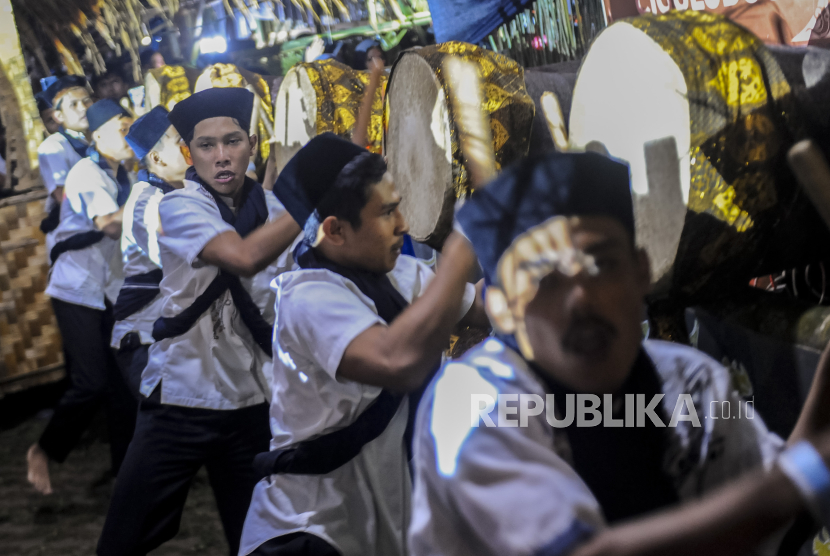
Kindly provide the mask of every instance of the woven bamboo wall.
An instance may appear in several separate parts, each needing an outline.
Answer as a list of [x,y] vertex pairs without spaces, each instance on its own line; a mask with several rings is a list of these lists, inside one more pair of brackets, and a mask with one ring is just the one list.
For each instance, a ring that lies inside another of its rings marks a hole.
[[0,308],[0,383],[64,363],[60,337],[49,299],[44,293],[47,283],[49,268],[44,235],[39,228],[40,221],[45,217],[44,206],[45,190],[21,195],[0,201],[0,290],[2,297]]

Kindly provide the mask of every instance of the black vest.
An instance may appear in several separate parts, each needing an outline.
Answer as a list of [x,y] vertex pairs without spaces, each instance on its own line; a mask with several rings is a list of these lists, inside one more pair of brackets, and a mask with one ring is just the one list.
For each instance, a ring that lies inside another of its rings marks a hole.
[[[310,440],[302,441],[288,448],[258,454],[254,460],[254,470],[260,478],[279,473],[314,475],[330,473],[357,456],[365,445],[379,437],[386,429],[396,413],[404,397],[384,389],[372,404],[348,426]],[[390,324],[409,304],[391,282],[386,274],[377,274],[343,267],[322,256],[305,242],[301,242],[295,250],[295,260],[301,268],[320,268],[332,271],[352,281],[362,293],[374,301],[380,317]],[[417,400],[412,401],[417,407]]]
[[[265,321],[255,303],[236,275],[220,270],[217,276],[192,305],[174,317],[161,317],[154,323],[153,336],[156,341],[181,335],[188,331],[197,321],[226,290],[230,290],[233,301],[243,321],[251,333],[256,343],[266,354],[271,355],[271,340],[272,326]],[[191,166],[187,173],[186,178],[201,184],[213,197],[224,221],[233,226],[240,236],[244,238],[267,221],[268,213],[264,190],[258,183],[247,177],[244,184],[238,213],[234,215],[232,210],[220,199],[218,193],[202,181]]]

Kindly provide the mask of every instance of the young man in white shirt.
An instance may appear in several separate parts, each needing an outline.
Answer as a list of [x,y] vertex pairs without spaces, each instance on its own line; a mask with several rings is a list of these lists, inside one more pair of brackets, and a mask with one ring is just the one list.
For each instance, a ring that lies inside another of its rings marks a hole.
[[107,403],[113,473],[117,473],[132,432],[135,418],[135,407],[119,374],[109,344],[112,327],[111,302],[115,300],[122,281],[122,266],[118,242],[121,232],[121,207],[128,197],[132,180],[122,162],[135,156],[124,138],[132,122],[131,116],[112,100],[94,103],[86,113],[94,145],[88,157],[77,162],[67,175],[61,210],[61,218],[50,255],[53,266],[45,293],[50,296],[63,341],[71,386],[63,396],[38,443],[31,447],[28,454],[29,481],[42,493],[51,493],[48,460],[63,462],[87,427],[101,403]]
[[183,187],[183,182],[188,166],[181,149],[183,145],[179,134],[169,121],[168,112],[163,106],[157,106],[134,123],[125,138],[146,168],[140,171],[124,208],[121,242],[125,280],[113,309],[114,324],[111,345],[116,352],[116,359],[131,393],[139,399],[141,375],[146,364],[149,345],[153,343],[152,331],[154,322],[160,317],[163,299],[159,289],[162,273],[158,239],[160,227],[158,206],[162,197],[167,193]]
[[476,261],[465,239],[452,235],[446,242],[437,275],[415,258],[400,255],[407,226],[398,208],[401,200],[383,158],[330,133],[313,138],[282,171],[273,189],[297,221],[304,224],[304,239],[294,252],[300,268],[277,277],[273,286],[277,296],[273,351],[275,355],[271,407],[272,451],[257,457],[257,468],[263,478],[257,485],[245,525],[239,555],[393,556],[403,554],[409,515],[410,480],[405,432],[410,414],[406,393],[417,390],[437,368],[454,326],[462,320],[472,323],[485,319],[474,286],[465,281]]
[[[784,442],[766,428],[761,418],[733,391],[727,369],[689,346],[640,339],[643,304],[651,280],[646,252],[636,248],[628,166],[594,153],[557,153],[525,161],[507,170],[467,202],[456,218],[475,247],[487,279],[486,306],[499,338],[490,338],[441,370],[426,392],[416,426],[415,443],[416,476],[409,551],[415,556],[589,555],[774,554],[784,526],[807,507],[830,509],[830,473],[821,459],[830,456],[825,405],[830,389],[830,352],[826,353],[801,419],[783,456]],[[806,437],[817,441],[821,455],[808,443],[798,443]]]
[[41,229],[47,236],[47,249],[51,250],[54,243],[54,232],[60,221],[60,208],[63,197],[63,189],[69,172],[76,163],[87,156],[90,140],[89,124],[86,113],[92,102],[86,80],[83,76],[63,76],[53,83],[38,96],[40,100],[52,107],[51,118],[59,124],[57,131],[45,139],[38,147],[38,158],[40,173],[49,195],[46,202],[46,209],[48,216],[41,224]]
[[98,548],[99,556],[144,555],[176,535],[190,484],[200,468],[206,465],[231,553],[236,553],[246,512],[256,479],[251,465],[254,455],[268,448],[268,404],[273,296],[267,286],[271,279],[294,264],[286,251],[300,230],[274,195],[244,174],[250,157],[257,147],[257,136],[248,136],[254,95],[242,88],[204,90],[177,104],[168,117],[187,145],[193,166],[187,170],[183,188],[165,194],[159,201],[159,253],[163,276],[160,286],[162,299],[161,316],[154,324],[153,338],[140,386],[142,397],[134,436],[116,485]]

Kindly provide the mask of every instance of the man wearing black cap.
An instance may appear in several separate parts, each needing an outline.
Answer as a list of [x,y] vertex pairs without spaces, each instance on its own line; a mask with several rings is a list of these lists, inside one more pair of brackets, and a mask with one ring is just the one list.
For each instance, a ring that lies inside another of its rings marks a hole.
[[168,110],[158,105],[134,123],[126,137],[127,142],[146,168],[140,171],[124,208],[121,241],[125,280],[113,309],[114,324],[111,345],[116,351],[116,359],[131,392],[138,398],[141,374],[146,364],[149,345],[153,343],[152,332],[154,322],[161,314],[162,297],[159,290],[162,274],[158,236],[160,231],[158,205],[164,194],[183,187],[183,182],[188,165],[184,158],[181,137],[168,119]]
[[111,302],[115,300],[122,284],[122,263],[118,242],[121,232],[121,208],[128,197],[132,180],[122,162],[135,156],[124,138],[133,120],[115,101],[103,100],[92,105],[85,114],[94,143],[87,157],[77,162],[67,175],[59,225],[55,232],[55,244],[49,253],[53,266],[46,292],[50,297],[64,344],[71,386],[62,398],[38,443],[29,448],[29,481],[42,493],[51,493],[48,460],[63,462],[78,440],[102,402],[107,401],[113,471],[117,473],[132,432],[136,408],[126,391],[109,347],[112,325]]
[[[50,195],[46,203],[46,210],[49,215],[40,226],[47,236],[46,247],[51,250],[54,243],[54,231],[60,220],[60,205],[63,198],[63,189],[68,173],[77,162],[87,156],[86,151],[89,146],[89,126],[86,111],[92,103],[86,80],[83,76],[65,76],[58,79],[37,96],[42,117],[45,113],[42,109],[49,109],[49,116],[58,126],[57,132],[50,135],[38,146],[38,157],[40,172],[47,190]],[[44,124],[49,127],[45,120]]]
[[[817,509],[826,524],[830,505],[830,473],[813,446],[799,439],[816,437],[825,460],[830,454],[828,436],[815,436],[828,426],[818,411],[828,394],[830,352],[824,354],[812,393],[785,453],[783,440],[767,430],[761,418],[731,388],[728,370],[698,351],[681,345],[641,339],[643,303],[650,284],[648,256],[634,244],[634,222],[627,166],[594,153],[549,154],[511,167],[468,201],[456,217],[473,244],[487,279],[486,306],[499,338],[490,338],[441,370],[425,394],[415,431],[416,484],[409,544],[412,555],[486,555],[731,554],[765,553],[781,539],[780,529],[805,506]],[[754,468],[765,468],[731,485],[725,485]]]
[[166,193],[158,203],[159,224],[163,232],[158,239],[161,268],[161,317],[153,324],[153,342],[141,379],[141,401],[135,434],[118,479],[97,552],[103,556],[143,555],[175,536],[190,484],[200,468],[206,465],[231,553],[235,555],[256,477],[250,465],[255,454],[268,449],[268,399],[274,297],[268,286],[272,278],[293,264],[287,249],[300,231],[278,200],[244,173],[257,144],[256,136],[248,136],[255,95],[240,87],[201,91],[178,103],[168,117],[187,145],[192,167],[187,170],[183,188]]
[[313,138],[282,170],[273,190],[296,220],[304,225],[304,239],[294,251],[300,269],[283,274],[276,280],[277,299],[273,349],[275,353],[271,410],[272,451],[257,457],[256,467],[262,479],[257,485],[245,525],[240,555],[392,556],[404,554],[409,512],[410,481],[405,436],[410,411],[405,393],[417,390],[438,366],[451,333],[461,317],[473,324],[484,317],[481,304],[474,304],[477,289],[465,281],[476,261],[465,239],[454,235],[446,241],[437,275],[415,258],[400,255],[407,224],[397,207],[401,200],[383,158],[330,133]]

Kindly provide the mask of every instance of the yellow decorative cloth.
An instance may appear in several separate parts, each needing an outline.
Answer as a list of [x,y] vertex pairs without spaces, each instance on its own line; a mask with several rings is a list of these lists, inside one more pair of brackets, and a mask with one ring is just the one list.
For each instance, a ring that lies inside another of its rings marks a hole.
[[[451,153],[453,164],[453,180],[457,199],[471,194],[470,179],[460,147],[457,126],[453,125],[453,107],[449,97],[449,85],[443,74],[443,64],[446,58],[453,56],[474,64],[478,71],[483,87],[484,111],[489,118],[497,170],[527,155],[532,122],[535,112],[535,105],[525,88],[523,68],[511,59],[471,44],[459,42],[447,42],[418,49],[410,53],[422,57],[432,68],[446,98],[451,126]],[[387,125],[388,114],[384,113],[384,129]],[[395,78],[394,66],[390,80]]]

